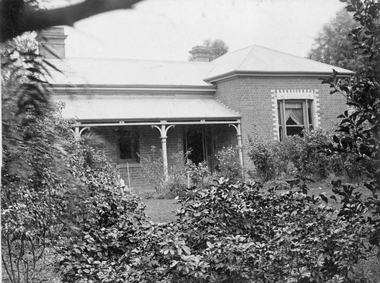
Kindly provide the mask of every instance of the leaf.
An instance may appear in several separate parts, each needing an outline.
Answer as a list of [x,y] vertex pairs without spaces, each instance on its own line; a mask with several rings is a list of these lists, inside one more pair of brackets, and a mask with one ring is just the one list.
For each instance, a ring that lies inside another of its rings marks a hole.
[[186,253],[184,254],[190,255],[191,253],[190,248],[189,247],[184,245],[185,246],[181,246],[182,250]]
[[319,195],[323,201],[327,204],[328,203],[328,199],[326,195],[326,193],[323,193],[319,194]]

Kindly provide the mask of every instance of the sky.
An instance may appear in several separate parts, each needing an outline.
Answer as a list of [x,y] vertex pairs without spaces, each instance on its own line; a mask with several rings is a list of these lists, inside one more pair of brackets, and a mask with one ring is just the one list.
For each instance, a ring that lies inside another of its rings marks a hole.
[[66,57],[75,57],[123,58],[134,59],[187,61],[190,55],[188,51],[194,46],[203,44],[206,39],[222,39],[229,47],[229,51],[234,51],[253,45],[259,45],[302,57],[306,57],[313,44],[314,39],[322,29],[323,25],[331,21],[337,12],[345,6],[338,0],[146,0],[135,5],[133,10],[120,10],[102,14],[77,22],[73,28],[65,26],[65,32],[68,36],[66,40]]

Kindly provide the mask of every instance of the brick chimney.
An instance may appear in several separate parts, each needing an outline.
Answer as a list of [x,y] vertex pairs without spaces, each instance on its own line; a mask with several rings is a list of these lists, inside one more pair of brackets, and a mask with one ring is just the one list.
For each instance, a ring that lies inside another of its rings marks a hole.
[[208,47],[204,46],[194,46],[191,51],[188,52],[192,55],[191,61],[204,62],[209,62],[210,60],[210,50]]
[[64,34],[64,27],[50,27],[50,28],[40,31],[36,39],[39,43],[39,53],[46,59],[66,59],[65,52],[65,40],[68,36]]

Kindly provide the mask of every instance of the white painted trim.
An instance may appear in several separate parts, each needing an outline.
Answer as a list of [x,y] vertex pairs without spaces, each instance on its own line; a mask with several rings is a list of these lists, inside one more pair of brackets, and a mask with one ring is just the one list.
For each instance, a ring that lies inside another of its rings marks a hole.
[[317,89],[313,92],[315,92],[315,94],[313,106],[314,109],[313,110],[314,118],[313,116],[315,123],[315,128],[319,128],[321,123],[320,120],[321,120],[320,113],[320,107],[319,94],[319,90]]
[[315,90],[306,89],[304,90],[298,90],[291,89],[293,90],[272,90],[275,92],[276,98],[277,100],[288,99],[315,99]]
[[185,121],[183,122],[178,121],[168,122],[153,121],[149,122],[128,122],[120,121],[118,122],[100,123],[85,122],[81,121],[76,123],[75,126],[97,127],[102,126],[141,126],[162,125],[187,125],[204,124],[208,125],[219,124],[230,124],[239,123],[240,119],[233,120],[211,121],[204,120],[200,119],[202,120],[196,120],[188,122]]
[[278,129],[279,129],[278,113],[277,100],[275,90],[271,90],[271,97],[273,113],[272,112],[273,120],[274,140],[280,140]]
[[169,92],[177,91],[182,92],[180,91],[187,92],[215,92],[217,88],[153,88],[155,87],[149,88],[127,87],[113,87],[115,88],[106,87],[56,87],[55,88],[53,84],[52,89],[58,91],[86,91],[90,90],[97,91],[114,91],[112,92],[119,91],[151,91],[158,92],[162,91]]
[[315,129],[320,127],[320,111],[319,90],[317,89],[313,90],[309,89],[280,89],[282,90],[276,89],[278,90],[270,90],[271,94],[273,117],[273,127],[275,135],[274,139],[279,141],[279,130],[278,132],[279,126],[278,114],[277,101],[280,100],[289,100],[293,99],[306,100],[306,99],[313,100],[312,106],[313,124]]

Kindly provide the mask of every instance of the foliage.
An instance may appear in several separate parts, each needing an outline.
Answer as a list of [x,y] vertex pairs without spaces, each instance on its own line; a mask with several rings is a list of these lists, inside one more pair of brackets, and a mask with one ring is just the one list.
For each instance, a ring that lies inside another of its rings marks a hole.
[[[209,61],[212,61],[225,54],[228,52],[229,48],[225,43],[223,40],[217,39],[213,41],[209,39],[204,41],[203,45],[209,48],[210,51],[209,56]],[[190,55],[189,61],[193,61],[193,57],[191,56]]]
[[[67,187],[64,186],[72,183],[66,170],[64,160],[67,148],[71,141],[70,122],[61,118],[59,112],[62,106],[55,106],[50,104],[50,93],[46,84],[48,73],[49,63],[45,61],[36,54],[36,42],[29,36],[24,36],[5,43],[2,47],[2,137],[3,141],[2,150],[3,155],[1,200],[2,204],[2,261],[4,274],[12,282],[20,282],[56,276],[45,272],[48,268],[39,264],[51,258],[50,247],[56,243],[61,229],[56,226],[61,225],[67,215],[65,211]],[[45,250],[50,250],[46,255]]]
[[[47,70],[42,59],[31,50],[30,40],[20,44],[15,41],[3,50],[2,71],[3,133],[3,162],[1,198],[2,204],[2,259],[4,279],[14,282],[33,282],[47,280],[59,280],[60,272],[65,279],[77,281],[93,278],[99,279],[110,270],[110,265],[124,253],[135,235],[145,218],[141,201],[135,197],[120,191],[116,172],[103,155],[84,144],[74,141],[71,129],[72,123],[59,116],[62,105],[55,106],[50,103],[50,94],[46,82]],[[90,269],[96,267],[97,274],[87,274],[88,261],[94,251],[91,241],[100,243],[96,252],[97,258],[91,262]],[[62,264],[61,268],[53,270],[59,259]],[[97,268],[104,263],[107,270]],[[83,251],[78,255],[78,249]]]
[[359,71],[370,66],[372,75],[378,80],[380,79],[380,55],[375,53],[373,60],[369,63],[365,56],[361,51],[356,49],[354,45],[354,37],[349,35],[352,29],[353,31],[361,25],[353,19],[353,15],[345,9],[341,9],[336,15],[335,19],[323,27],[323,29],[315,40],[313,47],[308,54],[308,58],[336,66],[355,71]]
[[224,147],[216,153],[215,157],[217,165],[216,166],[217,171],[216,174],[217,176],[232,179],[241,178],[242,176],[242,169],[239,158],[238,153],[239,155],[239,148],[230,146],[228,147]]
[[248,155],[253,163],[255,167],[255,172],[258,178],[264,182],[268,181],[276,177],[277,173],[276,170],[276,166],[274,153],[272,150],[272,146],[269,144],[256,137],[255,139],[249,137],[249,144]]
[[169,159],[171,161],[168,167],[168,176],[166,179],[163,170],[163,163],[161,155],[157,158],[154,159],[154,155],[145,157],[141,157],[143,173],[148,182],[154,186],[158,198],[172,198],[183,195],[187,187],[194,186],[204,187],[210,183],[211,174],[206,164],[204,162],[197,165],[193,164],[188,158],[190,152],[182,153],[183,152],[172,153]]
[[150,156],[145,157],[141,157],[141,161],[143,173],[149,184],[153,185],[155,189],[157,196],[167,198],[173,198],[184,191],[184,188],[188,186],[189,178],[190,178],[187,173],[190,163],[188,159],[189,151],[184,154],[182,152],[173,153],[170,157],[171,162],[168,168],[168,176],[166,179],[163,168],[163,162],[162,155],[163,154],[159,153],[159,157],[155,158],[154,153]]
[[213,41],[208,39],[209,40],[205,40],[204,43],[205,46],[210,48],[210,61],[212,61],[225,54],[228,52],[229,48],[225,43],[223,40],[217,39]]
[[[349,109],[339,116],[341,120],[336,134],[333,139],[337,147],[330,145],[328,149],[332,152],[346,153],[348,152],[356,156],[356,160],[365,160],[366,164],[366,175],[370,180],[364,183],[365,187],[372,192],[372,196],[367,198],[364,203],[357,200],[356,196],[351,193],[346,193],[353,188],[342,185],[341,182],[336,182],[335,186],[345,191],[345,202],[349,204],[344,208],[365,206],[369,211],[368,217],[364,221],[372,226],[373,230],[370,234],[369,242],[375,250],[379,248],[380,244],[380,202],[378,198],[378,194],[380,190],[380,116],[380,89],[379,78],[374,76],[373,64],[377,64],[380,47],[380,30],[379,26],[380,14],[380,2],[377,0],[370,1],[350,0],[343,0],[346,4],[347,11],[352,12],[354,20],[360,25],[351,31],[352,43],[355,50],[361,57],[365,59],[365,66],[360,70],[351,79],[341,79],[336,72],[322,82],[330,85],[331,89],[331,93],[339,93],[347,97]],[[337,189],[336,193],[341,194]]]
[[[205,189],[190,188],[186,198],[180,200],[182,207],[178,212],[179,218],[178,222],[148,227],[143,243],[134,251],[134,260],[123,262],[128,282],[335,282],[330,280],[338,279],[345,282],[356,282],[352,273],[354,267],[360,258],[364,256],[363,242],[371,227],[360,221],[364,210],[357,207],[355,213],[338,214],[335,210],[321,202],[320,198],[306,195],[301,190],[291,191],[280,194],[273,190],[265,191],[257,184],[237,183],[221,179],[218,183]],[[299,188],[304,189],[303,185],[299,183]]]
[[352,39],[348,37],[349,32],[357,26],[357,24],[352,17],[344,8],[337,13],[335,18],[328,24],[324,25],[322,30],[315,39],[313,46],[308,55],[308,58],[325,63],[351,70],[356,70],[362,67],[362,62],[355,60],[355,50],[352,46]]
[[165,180],[164,172],[163,167],[163,161],[162,156],[159,152],[159,157],[155,157],[153,152],[153,154],[145,157],[141,156],[139,157],[141,162],[143,175],[144,177],[150,185],[154,186],[154,188],[157,194],[161,194],[163,192]]
[[363,164],[355,161],[349,153],[339,156],[335,154],[330,155],[326,155],[323,149],[332,141],[332,133],[320,129],[303,132],[302,137],[297,135],[289,137],[275,147],[276,155],[278,159],[289,163],[295,168],[297,173],[302,175],[320,179],[326,179],[331,174],[338,176],[345,176],[352,180],[362,175],[364,170]]
[[127,192],[122,191],[118,183],[117,175],[113,167],[101,153],[87,146],[78,144],[70,156],[68,162],[68,166],[71,170],[72,175],[81,182],[84,187],[78,198],[71,200],[73,220],[72,224],[75,230],[69,237],[61,240],[57,246],[57,252],[60,256],[59,268],[65,282],[112,282],[123,282],[118,271],[118,262],[123,258],[127,258],[133,249],[139,245],[141,228],[146,221],[143,204],[139,198]]
[[[145,220],[144,207],[140,199],[121,190],[116,172],[104,155],[85,144],[76,142],[70,130],[71,123],[61,118],[59,112],[51,111],[39,116],[25,115],[23,124],[13,130],[19,130],[19,135],[28,142],[27,150],[23,156],[15,155],[14,151],[4,148],[4,168],[2,176],[2,255],[3,267],[10,282],[33,282],[54,277],[58,280],[60,272],[65,280],[78,282],[89,279],[100,280],[104,277],[111,278],[115,272],[112,267],[122,255],[132,248],[141,227]],[[17,157],[30,166],[26,178],[19,175],[25,171],[12,168],[12,160]],[[59,137],[66,142],[64,150],[55,146],[54,141]],[[53,268],[59,259],[61,265],[55,272]],[[60,162],[65,169],[55,165]],[[50,266],[44,265],[48,261]]]
[[64,140],[69,140],[70,135],[68,122],[58,118],[54,111],[46,111],[44,115],[37,116],[32,112],[24,115],[19,124],[10,128],[18,137],[18,147],[11,147],[8,142],[9,135],[4,135],[3,160],[1,201],[2,209],[2,256],[3,266],[11,282],[21,282],[35,279],[34,276],[40,277],[36,272],[40,267],[38,262],[45,258],[44,251],[56,243],[59,237],[60,229],[56,226],[61,226],[67,215],[65,209],[67,201],[65,193],[69,193],[65,185],[71,183],[61,171],[62,167],[55,165],[59,162],[64,162],[64,151],[61,146],[65,144],[61,141],[58,145],[56,140],[60,137]]
[[134,5],[142,0],[132,0],[128,1],[120,0],[110,0],[106,1],[92,0],[88,0],[77,3],[73,3],[67,2],[67,6],[60,7],[53,9],[44,9],[41,7],[44,2],[52,2],[47,0],[2,0],[0,3],[0,41],[4,42],[28,31],[35,31],[48,28],[54,26],[68,25],[71,26],[76,22],[85,18],[102,13],[119,9],[131,9]]
[[337,148],[337,145],[331,144],[333,134],[320,129],[316,130],[303,132],[301,137],[297,135],[291,136],[280,142],[271,142],[273,143],[264,142],[259,139],[250,139],[250,145],[248,154],[255,166],[257,176],[264,181],[274,180],[275,178],[280,179],[292,178],[299,174],[316,179],[325,179],[332,174],[336,176],[344,176],[351,180],[359,178],[365,174],[365,170],[368,165],[364,160],[358,161],[354,155],[348,152],[343,154],[326,154],[325,148],[330,145]]

